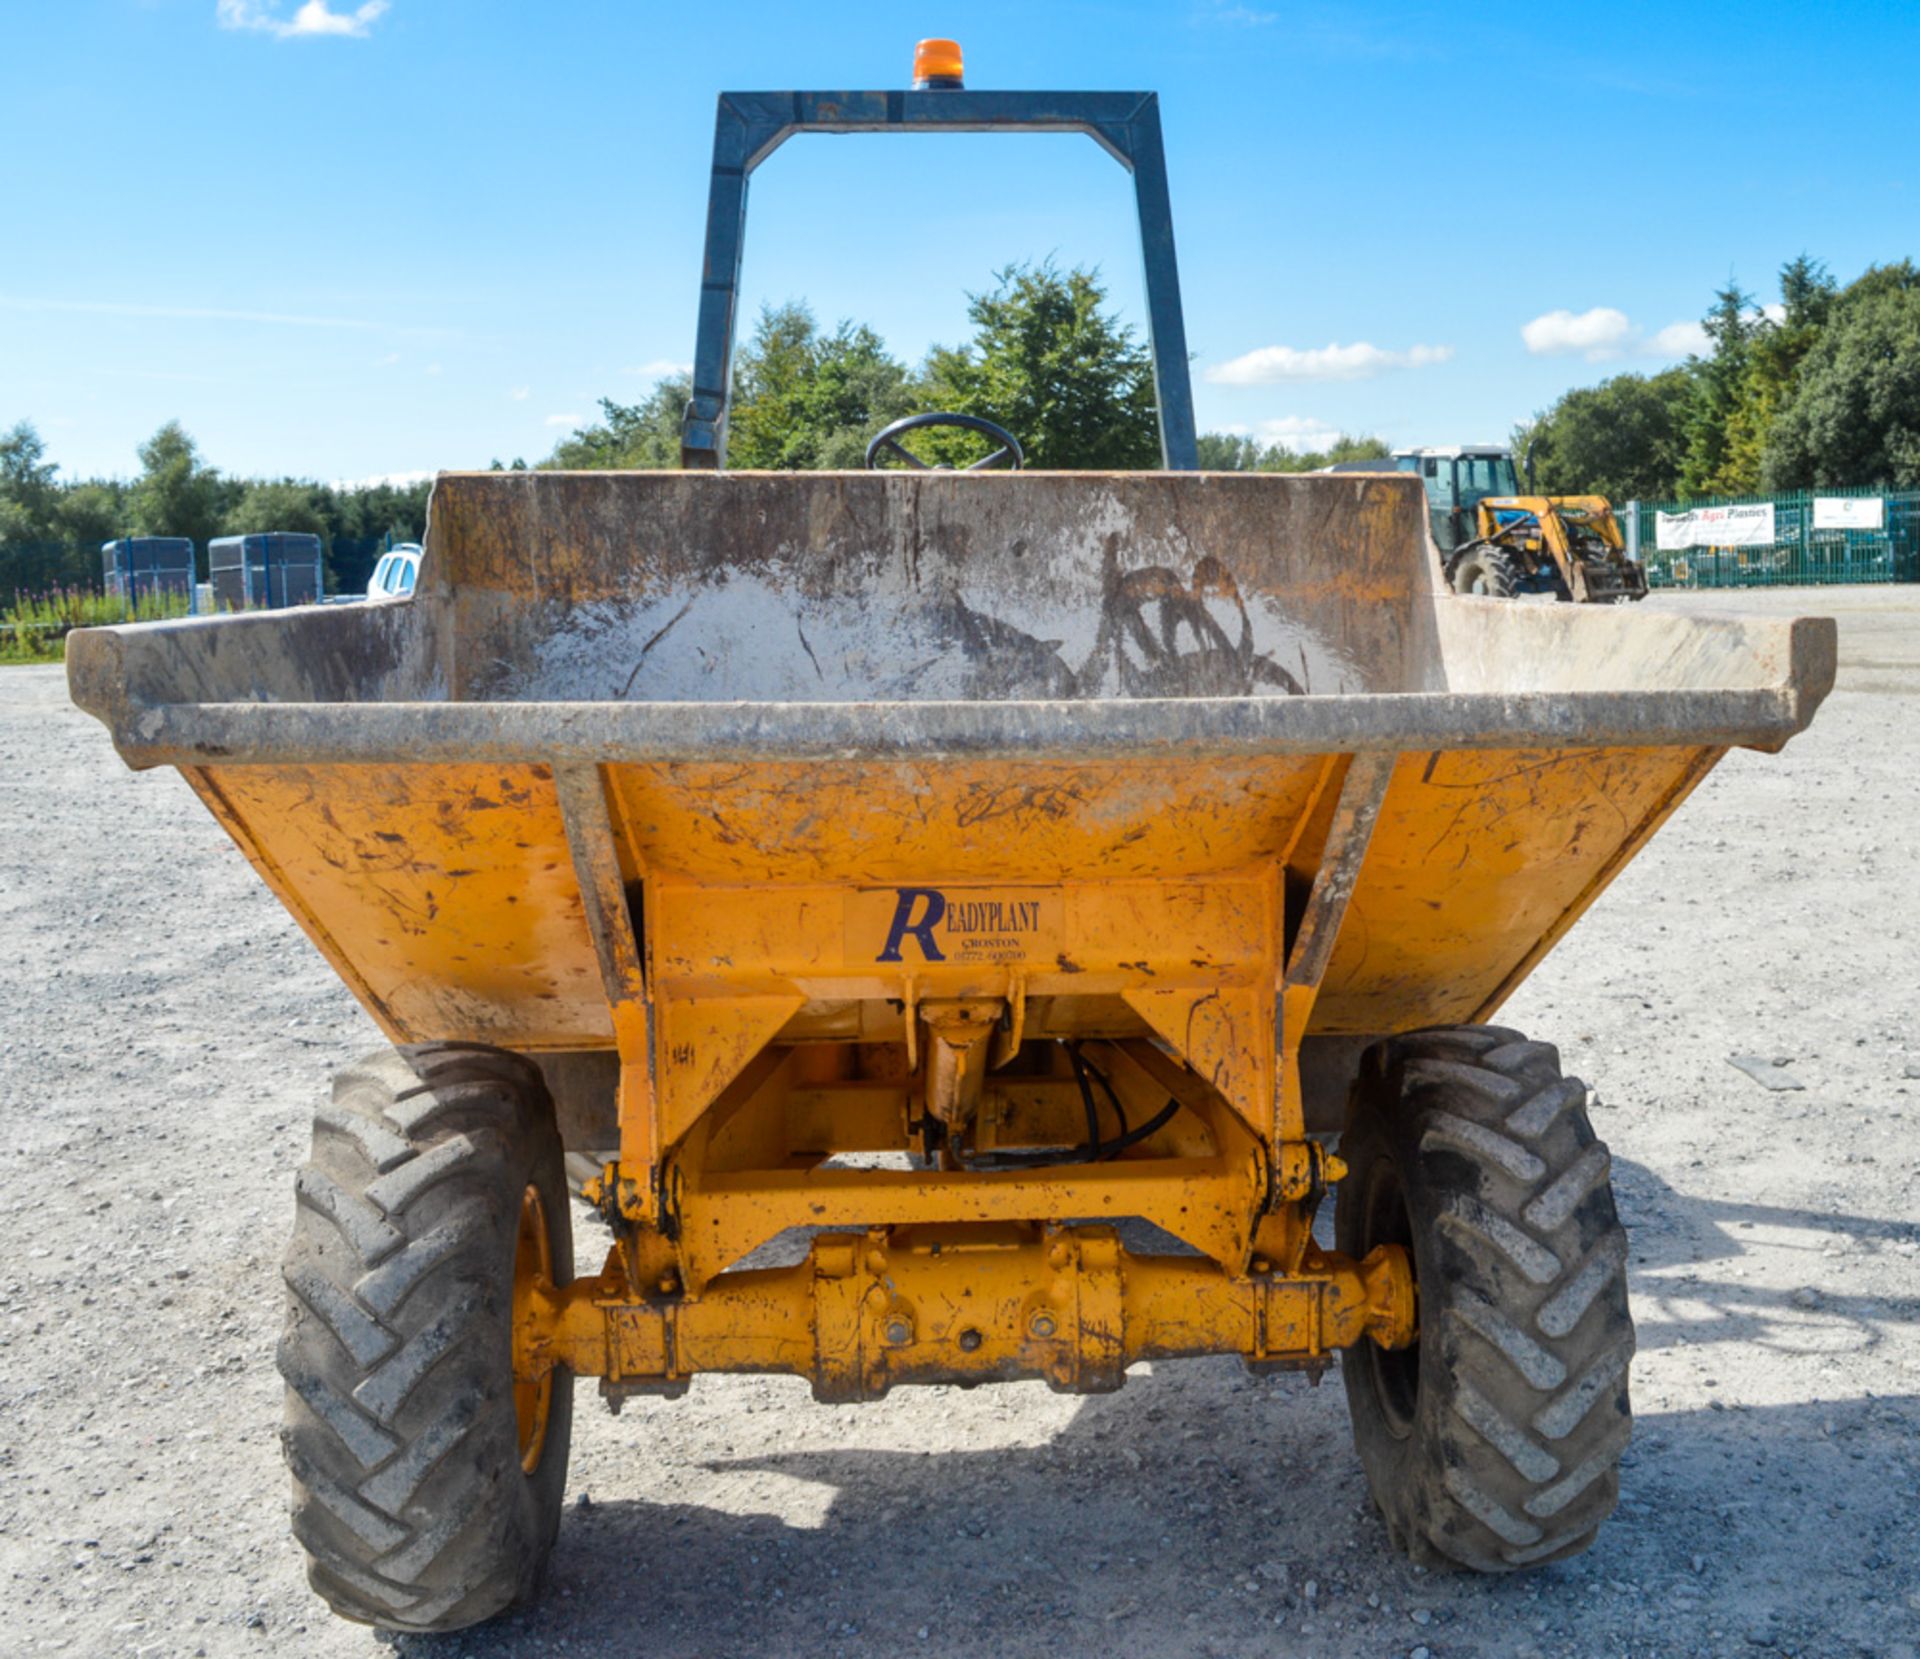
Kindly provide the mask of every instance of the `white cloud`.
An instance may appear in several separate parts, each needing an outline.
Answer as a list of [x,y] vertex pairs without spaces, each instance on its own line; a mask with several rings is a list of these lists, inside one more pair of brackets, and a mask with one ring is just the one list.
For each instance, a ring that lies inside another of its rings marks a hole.
[[1782,303],[1776,302],[1762,306],[1760,315],[1777,327],[1785,324],[1787,313],[1786,306]]
[[518,402],[525,402],[530,396],[530,387],[524,386],[511,388],[509,395],[512,400]]
[[389,0],[368,0],[347,12],[334,12],[326,0],[304,0],[290,16],[281,16],[276,6],[263,5],[260,0],[217,0],[217,20],[221,28],[268,33],[279,39],[330,37],[366,38],[373,23],[389,10]]
[[385,354],[375,360],[375,366],[392,366],[400,362],[400,352],[394,351]]
[[1259,421],[1252,435],[1267,446],[1278,445],[1296,453],[1307,451],[1325,451],[1340,435],[1339,430],[1316,417],[1289,416]]
[[674,376],[691,375],[693,365],[689,362],[666,359],[655,359],[643,364],[626,368],[623,372],[629,374],[654,380]]
[[1349,381],[1367,379],[1392,370],[1423,367],[1448,361],[1454,354],[1454,347],[1417,344],[1404,351],[1389,351],[1364,341],[1346,345],[1331,343],[1324,348],[1300,349],[1287,346],[1271,346],[1257,349],[1207,370],[1205,378],[1211,383],[1247,385],[1292,381]]
[[1538,316],[1520,329],[1527,350],[1533,355],[1562,355],[1583,354],[1592,362],[1618,354],[1638,333],[1625,313],[1613,307],[1595,307],[1578,315],[1564,308]]
[[[1578,314],[1563,308],[1548,312],[1524,325],[1520,331],[1528,352],[1541,356],[1580,355],[1594,364],[1628,355],[1668,359],[1710,354],[1713,345],[1702,324],[1692,320],[1674,321],[1650,334],[1615,307],[1596,307]],[[1767,307],[1764,313],[1752,313],[1756,319],[1763,315],[1777,321],[1785,313],[1778,307]]]
[[1708,355],[1712,348],[1711,341],[1703,325],[1697,321],[1676,321],[1657,331],[1645,345],[1646,354],[1677,358],[1692,355]]
[[558,413],[546,415],[543,422],[546,427],[572,430],[584,424],[584,417],[576,413]]
[[428,376],[440,376],[443,371],[441,363],[435,362],[426,366],[423,373]]

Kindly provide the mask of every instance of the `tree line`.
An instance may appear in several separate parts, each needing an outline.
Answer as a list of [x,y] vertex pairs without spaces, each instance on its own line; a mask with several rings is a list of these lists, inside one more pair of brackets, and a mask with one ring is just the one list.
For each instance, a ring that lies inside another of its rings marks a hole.
[[[1042,263],[1002,268],[991,290],[968,296],[972,338],[960,347],[935,346],[917,370],[894,358],[872,328],[846,321],[828,330],[802,302],[766,307],[736,355],[729,412],[727,466],[747,471],[860,467],[871,435],[903,416],[938,410],[981,416],[1011,431],[1023,445],[1027,466],[1059,470],[1138,470],[1161,465],[1151,352],[1110,310],[1097,272]],[[681,416],[693,389],[688,376],[664,378],[637,404],[601,399],[601,418],[561,442],[542,466],[566,468],[670,468],[679,465]],[[1238,435],[1208,433],[1199,438],[1201,466],[1210,470],[1304,471],[1338,460],[1385,457],[1389,450],[1378,439],[1340,437],[1327,452],[1297,451]],[[964,466],[993,447],[976,433],[938,429],[910,435],[906,445],[924,460]]]
[[216,536],[276,530],[318,534],[323,539],[331,587],[340,592],[362,588],[388,540],[417,540],[424,533],[429,483],[342,488],[295,478],[245,480],[225,475],[205,462],[192,438],[177,421],[165,424],[137,450],[141,471],[132,479],[61,480],[33,424],[22,421],[0,435],[0,596],[101,585],[101,544],[128,535],[191,537],[205,579],[207,543]]
[[[824,329],[803,303],[768,308],[736,358],[727,462],[737,469],[858,468],[871,434],[902,416],[935,409],[982,414],[1020,437],[1029,466],[1137,470],[1160,465],[1151,354],[1111,312],[1096,273],[1044,263],[1001,270],[991,291],[969,297],[973,337],[958,347],[936,347],[916,370],[895,359],[872,328],[850,322]],[[0,593],[99,584],[101,543],[125,534],[186,535],[201,549],[216,535],[275,529],[318,533],[326,544],[331,587],[344,592],[362,585],[386,538],[417,539],[424,533],[428,485],[343,490],[301,479],[241,480],[208,466],[181,425],[172,421],[139,448],[140,472],[133,480],[60,480],[37,431],[25,422],[0,437]],[[562,439],[540,468],[673,468],[679,465],[680,422],[692,388],[686,377],[668,377],[636,404],[602,400],[602,419]],[[975,434],[951,429],[916,434],[909,442],[928,461],[963,464],[986,451]],[[1247,452],[1243,442],[1226,465],[1281,464],[1285,452]]]
[[[1842,289],[1818,262],[1802,256],[1780,272],[1780,305],[1769,312],[1730,282],[1704,321],[1711,350],[1661,374],[1625,374],[1569,393],[1515,432],[1516,452],[1531,450],[1543,490],[1645,499],[1868,484],[1920,489],[1920,273],[1911,262],[1875,267]],[[933,348],[916,368],[895,359],[872,328],[848,321],[827,329],[802,302],[767,307],[736,357],[727,464],[738,469],[858,468],[871,435],[902,416],[939,409],[983,416],[1014,432],[1034,468],[1134,470],[1161,464],[1150,349],[1110,311],[1098,273],[1044,262],[1001,269],[991,290],[969,296],[970,340]],[[170,421],[139,448],[140,472],[130,480],[61,480],[32,424],[0,433],[0,594],[99,584],[101,543],[128,534],[190,536],[202,552],[213,536],[276,529],[320,534],[336,592],[360,588],[385,542],[424,535],[428,484],[342,489],[303,479],[234,479],[207,464],[182,426]],[[602,399],[599,419],[562,439],[538,468],[676,468],[689,379],[666,377],[635,404]],[[1324,451],[1300,451],[1233,433],[1202,434],[1200,464],[1212,470],[1300,471],[1389,454],[1378,438],[1341,436]],[[958,429],[933,429],[907,440],[924,460],[961,465],[986,453],[987,440]]]
[[1531,449],[1540,490],[1553,494],[1596,493],[1618,500],[1713,495],[1731,496],[1853,486],[1920,490],[1920,272],[1910,260],[1872,268],[1842,289],[1822,263],[1803,255],[1781,267],[1778,305],[1765,309],[1734,281],[1721,288],[1703,322],[1710,350],[1652,376],[1628,373],[1568,393],[1513,434],[1516,454]]
[[[1021,439],[1028,466],[1056,470],[1157,468],[1161,459],[1150,349],[1112,311],[1097,272],[1042,263],[1005,267],[988,291],[968,296],[972,337],[958,346],[935,346],[916,368],[895,358],[872,328],[849,321],[825,328],[803,302],[767,307],[735,358],[727,464],[741,470],[859,468],[872,434],[904,416],[938,409],[993,419]],[[139,448],[140,472],[131,480],[60,480],[36,429],[24,422],[0,437],[0,594],[99,584],[101,543],[128,534],[187,536],[201,551],[213,536],[274,529],[317,533],[326,546],[331,588],[347,592],[361,586],[387,539],[418,539],[424,531],[428,484],[343,490],[299,479],[242,480],[209,466],[181,424],[171,421]],[[679,465],[681,417],[692,390],[688,376],[664,378],[636,404],[602,399],[600,419],[562,439],[538,468],[673,468]],[[1240,435],[1208,433],[1199,440],[1202,465],[1215,470],[1307,471],[1333,460],[1386,456],[1378,439],[1342,437],[1326,451],[1297,451]],[[909,435],[908,446],[927,462],[965,465],[988,451],[987,440],[960,429],[934,429]]]

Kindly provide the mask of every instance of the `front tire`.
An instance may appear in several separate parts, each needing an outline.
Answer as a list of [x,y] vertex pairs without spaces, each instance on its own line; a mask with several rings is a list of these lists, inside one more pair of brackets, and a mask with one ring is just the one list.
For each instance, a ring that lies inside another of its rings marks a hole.
[[1525,578],[1519,564],[1508,552],[1485,543],[1476,543],[1463,548],[1455,557],[1450,567],[1451,584],[1456,593],[1497,598],[1511,598],[1520,594]]
[[448,1631],[474,1624],[531,1599],[558,1530],[570,1437],[572,1375],[558,1370],[538,1385],[516,1387],[511,1363],[514,1276],[537,1270],[558,1286],[572,1277],[568,1191],[551,1101],[537,1067],[517,1055],[481,1045],[428,1044],[381,1052],[342,1070],[315,1121],[311,1158],[298,1174],[296,1222],[283,1267],[290,1302],[278,1363],[288,1386],[283,1442],[293,1479],[293,1531],[306,1552],[310,1584],[342,1617],[397,1631]]
[[1612,1199],[1607,1148],[1595,1138],[1584,1109],[1585,1085],[1562,1075],[1556,1050],[1498,1027],[1437,1029],[1387,1040],[1369,1050],[1352,1097],[1336,1209],[1338,1248],[1357,1259],[1382,1242],[1407,1245],[1414,1256],[1420,1337],[1411,1348],[1389,1352],[1367,1340],[1343,1352],[1343,1371],[1358,1450],[1393,1543],[1418,1562],[1505,1572],[1584,1551],[1618,1500],[1618,1464],[1631,1432],[1627,1369],[1635,1346],[1625,1284],[1626,1240]]

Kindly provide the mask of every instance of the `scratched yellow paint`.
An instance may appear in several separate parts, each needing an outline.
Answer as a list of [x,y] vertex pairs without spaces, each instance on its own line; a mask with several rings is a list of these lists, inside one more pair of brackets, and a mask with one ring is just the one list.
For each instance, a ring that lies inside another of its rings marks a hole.
[[1401,757],[1314,1014],[1315,1031],[1373,1033],[1486,1017],[1541,948],[1557,939],[1704,772],[1718,750],[1637,748],[1551,751],[1471,750]]
[[1063,762],[709,763],[615,767],[612,775],[642,866],[713,881],[812,882],[823,878],[865,883],[895,881],[1063,880],[1219,872],[1277,856],[1310,795],[1320,767],[1316,757],[1281,757],[1186,764],[1171,758],[1078,765]]
[[[641,1318],[632,1285],[684,1285],[714,1344],[674,1365],[812,1370],[818,1387],[851,1398],[913,1375],[1044,1374],[1054,1349],[1030,1351],[1039,1295],[1065,1364],[1102,1366],[1108,1320],[1067,1314],[1094,1278],[1042,1283],[1021,1249],[968,1263],[973,1297],[1013,1309],[978,1350],[910,1349],[878,1371],[841,1374],[869,1339],[844,1323],[816,1268],[741,1304],[708,1294],[740,1252],[794,1224],[950,1230],[955,1261],[988,1231],[1118,1213],[1145,1215],[1202,1251],[1222,1321],[1201,1329],[1185,1305],[1141,1307],[1139,1351],[1319,1352],[1360,1338],[1362,1308],[1380,1302],[1375,1337],[1403,1341],[1413,1305],[1405,1260],[1308,1259],[1302,1198],[1320,1180],[1305,1148],[1293,1052],[1305,1030],[1373,1032],[1483,1015],[1585,907],[1716,757],[1711,749],[1418,753],[1400,757],[1320,996],[1293,995],[1285,1025],[1274,1020],[1288,933],[1281,911],[1316,865],[1335,780],[1321,758],[1034,764],[615,765],[605,772],[624,871],[646,884],[636,918],[647,975],[610,1008],[552,776],[542,765],[212,767],[189,776],[268,881],[394,1037],[481,1039],[524,1050],[621,1044],[620,1142],[610,1198],[631,1225],[629,1266],[599,1284],[595,1306],[554,1304],[521,1333],[576,1369],[665,1365],[613,1340]],[[1115,1037],[1142,1073],[1131,1102],[1138,1122],[1187,1077],[1215,1149],[1061,1173],[841,1172],[781,1154],[789,1045],[841,1008],[898,1020],[886,1042],[917,1031],[917,1003],[984,998],[1006,1010],[1007,1029]],[[1248,1313],[1323,1272],[1346,1289],[1309,1321],[1270,1307],[1256,1329]],[[738,1146],[770,1139],[774,1155],[707,1167],[713,1127],[739,1118]],[[1394,1297],[1361,1297],[1366,1273],[1398,1277]],[[1289,1202],[1260,1219],[1269,1192]]]
[[194,781],[272,887],[387,1030],[400,1040],[472,1039],[521,1048],[600,1046],[611,1042],[612,1023],[550,775],[543,766],[436,766],[208,767]]
[[[936,869],[917,886],[870,888],[709,885],[656,876],[648,902],[661,1047],[658,1066],[663,1133],[671,1141],[806,1001],[860,1000],[893,1004],[938,998],[1123,999],[1193,1063],[1260,1134],[1269,1131],[1273,1096],[1272,995],[1280,933],[1276,874],[1271,864],[1231,875],[1160,882],[1132,879],[1042,885],[1010,882],[979,890],[943,883]],[[903,924],[927,915],[929,895],[974,910],[989,909],[1002,924],[990,961],[952,949],[979,936],[944,929],[944,914],[917,937]]]
[[[924,996],[1003,993],[1014,968],[1035,997],[1140,995],[1137,1008],[1178,1007],[1157,993],[1219,984],[1265,990],[1279,918],[1271,871],[1313,805],[1317,758],[1267,760],[1059,764],[629,765],[610,769],[630,864],[651,880],[650,965],[662,1000],[899,997],[910,974]],[[551,782],[542,766],[210,767],[195,783],[376,1017],[400,1038],[468,1038],[530,1048],[608,1045],[613,1028]],[[1401,759],[1313,1019],[1314,1031],[1371,1032],[1483,1016],[1543,942],[1556,938],[1699,775],[1712,750],[1608,750],[1424,752]],[[888,885],[946,884],[975,896],[1049,893],[1043,938],[997,962],[926,963],[910,939],[896,973],[857,937],[884,915]],[[752,1054],[747,1037],[779,1027],[763,1000],[725,1044],[708,1032],[695,1079],[676,1079],[672,1052],[657,1055],[680,1124]],[[1267,1075],[1272,1055],[1238,1036],[1204,1046],[1240,1054],[1228,1092],[1242,1108]],[[689,1050],[689,1010],[665,1018],[655,1042]]]
[[915,884],[883,887],[805,885],[764,887],[695,883],[658,875],[650,894],[656,992],[665,995],[752,990],[799,984],[819,995],[890,994],[908,974],[943,989],[928,994],[963,995],[966,983],[1000,983],[1005,966],[1046,975],[1051,990],[1068,991],[1094,983],[1106,991],[1131,982],[1215,984],[1267,959],[1275,931],[1273,871],[1269,868],[1185,881],[1114,880],[1040,885],[1012,880],[994,886],[1008,910],[1027,905],[1033,914],[1005,920],[1006,956],[985,960],[954,954],[945,918],[926,937],[940,955],[930,958],[919,935],[888,925],[904,909],[908,920],[926,912],[909,894],[981,891],[947,882],[941,869],[924,867]]

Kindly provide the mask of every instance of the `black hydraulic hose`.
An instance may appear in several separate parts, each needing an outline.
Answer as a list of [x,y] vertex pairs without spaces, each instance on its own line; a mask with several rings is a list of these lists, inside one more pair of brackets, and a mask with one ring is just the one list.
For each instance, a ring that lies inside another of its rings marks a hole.
[[1077,1044],[1069,1043],[1067,1049],[1083,1105],[1087,1134],[1087,1144],[1081,1151],[1080,1161],[1095,1161],[1101,1156],[1103,1145],[1098,1122],[1098,1114],[1088,1074],[1089,1069],[1080,1054]]
[[1108,1158],[1130,1147],[1146,1140],[1170,1123],[1181,1109],[1177,1099],[1170,1099],[1166,1106],[1140,1126],[1105,1144],[1102,1156]]
[[[1126,1111],[1107,1075],[1080,1054],[1078,1044],[1071,1044],[1069,1051],[1077,1073],[1084,1072],[1098,1082],[1119,1122],[1123,1137],[1131,1131]],[[1089,1138],[1097,1140],[1097,1135]]]
[[[1136,1128],[1131,1126],[1109,1078],[1081,1056],[1077,1044],[1069,1043],[1067,1049],[1079,1088],[1088,1129],[1088,1143],[1078,1148],[1029,1150],[987,1154],[977,1160],[961,1162],[963,1169],[985,1171],[1092,1163],[1107,1160],[1144,1141],[1171,1122],[1181,1108],[1177,1099],[1171,1099],[1157,1114]],[[1098,1113],[1091,1086],[1097,1080],[1122,1125],[1120,1134],[1112,1139],[1103,1139],[1098,1128]]]

